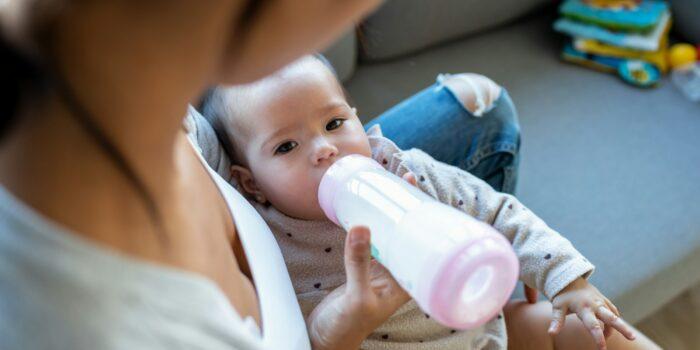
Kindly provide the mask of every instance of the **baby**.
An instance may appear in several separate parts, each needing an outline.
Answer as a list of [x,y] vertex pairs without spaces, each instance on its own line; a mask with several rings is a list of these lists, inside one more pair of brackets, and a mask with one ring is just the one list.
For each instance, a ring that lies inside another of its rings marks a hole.
[[[497,192],[484,182],[465,171],[439,162],[418,149],[402,150],[383,136],[378,125],[365,132],[354,108],[349,105],[343,90],[330,68],[319,57],[307,56],[271,76],[248,85],[215,88],[202,103],[202,112],[213,125],[232,160],[231,174],[234,185],[248,197],[275,234],[285,259],[302,311],[306,317],[327,294],[345,282],[343,259],[344,230],[328,220],[318,204],[317,191],[321,177],[333,162],[348,154],[360,154],[375,159],[389,171],[401,177],[418,179],[416,185],[431,196],[493,226],[512,243],[521,265],[520,278],[526,284],[542,292],[555,306],[551,331],[558,332],[567,313],[576,313],[591,331],[600,346],[604,346],[602,323],[619,331],[630,340],[635,336],[619,317],[616,308],[586,280],[594,268],[571,244],[510,195]],[[411,300],[363,342],[363,348],[374,349],[414,348],[465,349],[505,349],[507,345],[506,321],[502,314],[478,329],[459,331],[444,327],[432,320]],[[509,327],[526,327],[521,321]]]

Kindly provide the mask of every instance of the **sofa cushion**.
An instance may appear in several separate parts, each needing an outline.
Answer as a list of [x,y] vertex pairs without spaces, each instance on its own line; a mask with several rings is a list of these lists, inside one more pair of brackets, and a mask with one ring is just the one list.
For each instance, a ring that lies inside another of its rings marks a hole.
[[626,85],[616,77],[561,62],[558,57],[562,42],[550,29],[554,16],[538,16],[480,35],[391,62],[360,65],[347,87],[365,121],[434,82],[438,73],[475,72],[487,75],[507,88],[519,111],[523,143],[519,182],[517,194],[521,201],[567,238],[598,267],[591,280],[620,307],[628,321],[636,322],[700,280],[700,157],[700,105],[690,102],[665,79],[659,88],[646,90]]
[[386,2],[363,22],[361,26],[360,42],[362,58],[366,60],[386,59],[413,52],[432,45],[488,29],[522,16],[543,4],[550,3],[546,0],[502,0],[498,1],[482,0],[391,0]]
[[354,71],[357,60],[357,48],[355,31],[354,28],[345,33],[332,45],[322,53],[331,64],[335,70],[338,77],[341,81],[345,81],[351,77]]

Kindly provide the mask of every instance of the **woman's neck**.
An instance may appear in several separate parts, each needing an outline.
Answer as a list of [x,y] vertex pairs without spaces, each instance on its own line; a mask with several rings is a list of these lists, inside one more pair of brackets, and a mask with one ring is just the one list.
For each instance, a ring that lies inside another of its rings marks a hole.
[[[0,145],[0,182],[22,200],[41,213],[79,232],[89,232],[99,237],[92,237],[117,246],[130,245],[133,240],[118,232],[122,230],[145,237],[154,236],[152,232],[127,231],[137,227],[142,231],[154,231],[153,218],[149,217],[148,210],[142,196],[91,134],[87,132],[57,97],[50,97],[42,109],[31,112],[7,135]],[[110,117],[99,113],[100,118],[93,120],[115,147],[155,201],[162,202],[173,196],[178,171],[176,155],[185,137],[179,130],[179,118],[173,117],[169,125],[160,118],[152,118],[160,121],[161,125],[155,126],[147,115],[118,111],[128,115],[110,119],[143,127],[125,127],[116,123],[109,123]],[[156,249],[160,242],[153,240],[151,248]],[[182,114],[186,111],[183,105]]]

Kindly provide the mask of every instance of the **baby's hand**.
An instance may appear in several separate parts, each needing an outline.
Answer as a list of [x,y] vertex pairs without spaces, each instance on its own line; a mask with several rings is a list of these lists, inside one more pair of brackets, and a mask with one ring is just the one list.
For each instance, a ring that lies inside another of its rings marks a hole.
[[402,176],[402,178],[410,184],[416,187],[418,187],[417,185],[417,181],[415,175],[411,172],[409,171]]
[[629,340],[634,340],[634,335],[629,326],[620,318],[620,314],[616,307],[592,285],[582,278],[579,278],[566,287],[555,296],[552,301],[553,307],[553,320],[549,329],[550,335],[556,335],[563,328],[566,315],[570,313],[574,313],[580,318],[584,325],[588,329],[595,340],[600,350],[606,350],[606,343],[605,339],[614,328]]

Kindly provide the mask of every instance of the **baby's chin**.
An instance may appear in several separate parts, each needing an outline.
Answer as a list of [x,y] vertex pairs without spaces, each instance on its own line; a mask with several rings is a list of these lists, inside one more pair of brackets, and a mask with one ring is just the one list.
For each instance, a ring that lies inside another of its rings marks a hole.
[[[288,216],[296,219],[314,221],[330,221],[317,203],[315,205],[306,207],[291,204],[285,206],[288,208],[281,208],[275,205],[275,208],[284,214]],[[316,198],[313,199],[315,202]]]

